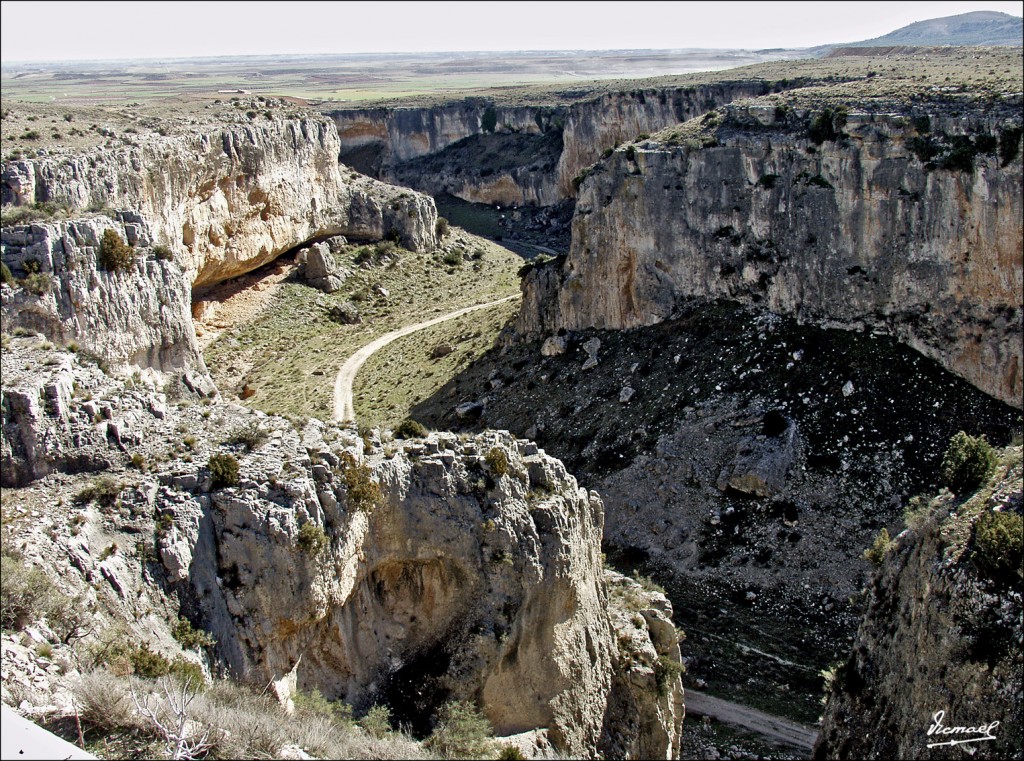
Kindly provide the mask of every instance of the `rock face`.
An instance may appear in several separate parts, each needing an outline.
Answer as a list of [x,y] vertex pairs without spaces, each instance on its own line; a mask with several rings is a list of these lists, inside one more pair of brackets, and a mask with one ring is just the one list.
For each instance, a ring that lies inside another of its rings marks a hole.
[[[1009,449],[991,489],[959,505],[947,491],[928,506],[933,514],[897,537],[870,583],[867,611],[848,661],[837,670],[814,758],[960,758],[967,747],[976,758],[1009,758],[1020,752],[1024,738],[1024,716],[1020,699],[1024,666],[1020,645],[1022,640],[1020,582],[1021,448]],[[1016,546],[1016,568],[1012,551],[1003,561],[1010,564],[996,572],[978,536],[978,523],[993,513],[1017,514],[1016,530],[1005,539]],[[930,748],[927,744],[977,738],[986,732],[952,734],[932,732],[938,712],[941,727],[991,727],[990,740]]]
[[[807,111],[775,123],[772,113],[737,104],[704,148],[653,141],[618,151],[589,174],[578,195],[570,254],[560,268],[537,268],[524,279],[524,306],[516,326],[523,335],[546,335],[589,327],[625,329],[663,321],[688,297],[730,299],[826,326],[887,331],[992,395],[1019,408],[1024,390],[1021,331],[1022,253],[1022,165],[1018,145],[1006,146],[1008,160],[981,152],[955,165],[956,138],[938,144],[916,133],[908,118],[878,114],[849,114],[843,137],[816,145],[807,135],[811,116]],[[937,134],[968,134],[967,145],[996,144],[996,136],[1019,143],[1021,131],[995,117],[946,118],[934,113],[930,128]],[[947,151],[944,165],[922,163],[921,144]]]
[[[600,558],[603,506],[596,493],[581,490],[559,461],[502,431],[465,438],[446,433],[396,444],[372,440],[370,450],[357,434],[313,420],[300,434],[285,421],[223,402],[167,408],[161,395],[124,385],[37,338],[15,338],[3,351],[3,473],[43,491],[56,510],[76,511],[67,490],[81,489],[69,473],[105,471],[122,483],[120,500],[106,518],[125,525],[105,527],[96,547],[127,531],[126,549],[140,537],[156,537],[155,548],[97,561],[83,540],[97,531],[89,522],[68,534],[71,515],[54,519],[62,527],[48,545],[54,558],[52,540],[75,547],[76,565],[126,607],[168,589],[192,620],[214,636],[213,667],[255,685],[273,683],[279,698],[312,689],[363,708],[387,702],[396,717],[426,732],[438,707],[448,699],[468,699],[480,705],[500,736],[539,731],[558,752],[585,757],[606,749],[669,759],[678,747],[682,709],[678,648],[667,601],[653,593],[610,594]],[[240,476],[235,486],[218,485],[213,478],[214,454],[236,458]],[[189,430],[185,450],[174,445]],[[157,559],[143,574],[147,554]]]
[[761,80],[728,82],[684,88],[659,86],[602,95],[566,105],[548,106],[500,106],[479,97],[437,107],[348,109],[331,112],[341,139],[342,160],[368,173],[434,194],[449,193],[470,202],[548,206],[575,195],[574,179],[606,150],[644,133],[652,133],[735,100],[768,92],[770,86]]
[[410,250],[432,250],[436,244],[436,211],[432,199],[351,173],[338,164],[338,134],[331,120],[309,117],[231,126],[171,137],[150,136],[137,145],[113,149],[100,148],[83,155],[56,155],[5,163],[2,175],[2,202],[20,205],[46,201],[65,203],[76,209],[107,207],[135,209],[149,224],[155,241],[170,246],[195,287],[209,285],[255,269],[307,240],[340,234],[357,239],[379,240],[391,234]]
[[[3,261],[17,277],[30,276],[47,286],[34,288],[1,286],[0,306],[5,332],[20,328],[41,332],[53,341],[65,345],[74,344],[110,365],[112,369],[145,368],[172,375],[188,374],[194,383],[206,386],[206,366],[197,346],[190,310],[191,294],[185,275],[177,263],[154,254],[149,228],[137,214],[121,213],[116,220],[103,216],[71,221],[3,228],[2,236]],[[121,240],[133,243],[135,262],[122,271],[105,271],[98,259],[103,233],[112,229]]]

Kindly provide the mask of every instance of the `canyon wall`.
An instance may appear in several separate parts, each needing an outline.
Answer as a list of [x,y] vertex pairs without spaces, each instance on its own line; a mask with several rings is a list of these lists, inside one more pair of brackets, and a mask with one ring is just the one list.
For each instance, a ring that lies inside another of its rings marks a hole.
[[[965,749],[975,758],[1009,758],[1020,752],[1024,738],[1024,712],[1022,708],[1021,601],[1021,448],[1007,449],[993,480],[968,501],[958,501],[948,492],[920,506],[912,524],[886,550],[867,590],[867,610],[848,660],[836,670],[814,757],[818,759],[843,758],[897,758],[950,759],[963,757]],[[1004,525],[1002,538],[981,528],[999,520]],[[951,734],[948,730],[957,726],[992,729]]]
[[479,97],[433,107],[347,109],[330,112],[338,127],[343,161],[349,161],[360,170],[431,193],[447,192],[470,202],[550,206],[575,194],[574,179],[608,149],[646,133],[652,133],[738,99],[767,93],[773,85],[759,79],[683,87],[646,86],[626,92],[607,93],[568,104],[541,106],[500,106]]
[[524,304],[516,328],[523,335],[545,335],[584,328],[625,329],[663,321],[687,298],[734,300],[830,327],[879,330],[895,336],[992,395],[1019,408],[1022,403],[1022,178],[1020,122],[994,116],[931,118],[932,135],[921,135],[908,117],[883,114],[849,113],[840,136],[814,142],[808,134],[813,113],[737,104],[703,129],[628,146],[594,167],[583,182],[577,200],[569,257],[530,273],[524,280]]
[[[19,329],[40,332],[54,342],[86,352],[119,372],[135,367],[184,378],[194,391],[213,393],[213,387],[196,340],[191,314],[191,288],[179,264],[154,252],[150,229],[138,215],[125,212],[113,218],[101,215],[92,218],[4,228],[2,232],[3,262],[19,280],[20,287],[0,286],[0,313],[6,333]],[[97,264],[104,232],[110,230],[135,249],[134,261],[122,270],[110,271]]]
[[394,237],[410,250],[432,250],[436,243],[436,210],[430,198],[364,177],[338,164],[339,140],[331,120],[310,117],[197,129],[189,134],[166,137],[147,135],[134,145],[98,149],[76,154],[56,154],[4,163],[1,179],[3,203],[19,205],[51,201],[79,210],[102,208],[132,209],[151,226],[155,242],[170,246],[196,288],[249,272],[309,239],[339,234],[358,240]]
[[[2,449],[5,486],[30,484],[45,498],[55,529],[49,533],[24,520],[18,527],[37,534],[18,543],[29,557],[61,578],[95,581],[96,615],[139,625],[144,640],[169,627],[170,607],[211,633],[217,644],[207,654],[212,670],[264,689],[269,683],[282,701],[314,689],[364,710],[374,704],[389,704],[393,717],[426,734],[444,701],[469,699],[481,708],[499,735],[527,735],[568,756],[677,757],[683,713],[678,640],[667,599],[602,569],[603,504],[597,494],[581,488],[560,462],[504,431],[468,437],[435,432],[425,439],[390,441],[312,420],[299,432],[287,421],[218,400],[192,405],[167,405],[165,395],[125,384],[37,337],[12,337],[2,353]],[[116,506],[88,509],[76,496],[96,471],[118,483]],[[238,478],[217,482],[214,454],[238,462]],[[119,550],[100,554],[114,539]],[[181,449],[182,430],[191,434]]]

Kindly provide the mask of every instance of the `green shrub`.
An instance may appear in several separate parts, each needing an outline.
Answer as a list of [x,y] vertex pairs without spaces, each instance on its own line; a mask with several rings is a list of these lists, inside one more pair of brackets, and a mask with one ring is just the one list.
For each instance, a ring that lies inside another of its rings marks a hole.
[[808,130],[812,142],[819,145],[826,141],[834,141],[842,136],[841,127],[846,125],[846,112],[842,108],[834,110],[826,108],[812,120]]
[[463,701],[453,701],[445,704],[439,713],[437,726],[433,733],[425,742],[426,747],[446,758],[459,759],[476,759],[489,757],[493,748],[493,731],[488,721],[473,704]]
[[481,128],[483,132],[492,133],[495,131],[497,121],[497,117],[495,109],[489,106],[485,110],[481,118]]
[[370,512],[383,501],[383,494],[381,488],[372,478],[372,471],[367,465],[358,462],[350,452],[342,452],[341,459],[343,470],[343,478],[346,485],[348,502],[351,507],[360,511]]
[[498,476],[503,476],[509,472],[509,462],[508,457],[504,450],[498,447],[492,447],[485,456],[485,462],[492,473]]
[[311,692],[298,692],[292,698],[297,712],[306,716],[327,718],[338,722],[343,726],[349,727],[353,725],[351,705],[338,701],[331,701],[325,698],[315,687]]
[[235,430],[229,437],[226,442],[230,444],[240,444],[244,445],[247,451],[252,451],[257,449],[265,443],[269,435],[256,421]]
[[435,226],[435,231],[438,238],[444,238],[449,232],[449,221],[444,217],[439,216],[436,221]]
[[428,436],[428,430],[422,424],[411,418],[407,418],[396,428],[394,432],[396,436],[403,439],[416,438],[422,438]]
[[628,161],[634,161],[636,153],[635,147],[632,144],[626,147],[624,152],[626,157]]
[[306,522],[299,528],[297,539],[297,543],[300,549],[305,553],[317,557],[323,553],[329,545],[329,541],[323,528],[320,526],[311,522]]
[[146,465],[145,461],[145,457],[140,453],[133,453],[130,459],[130,463],[131,467],[140,470],[145,470]]
[[984,436],[973,437],[961,431],[953,436],[943,458],[940,470],[941,483],[957,495],[963,497],[974,491],[993,473],[996,463],[996,454]]
[[664,696],[668,694],[672,685],[680,676],[685,670],[683,665],[663,655],[659,657],[654,666],[655,682],[659,696]]
[[204,630],[194,628],[189,620],[184,618],[179,618],[177,622],[173,625],[171,632],[173,637],[186,649],[197,649],[215,646],[216,642],[212,636]]
[[173,252],[168,246],[161,244],[157,244],[152,247],[153,254],[156,259],[162,261],[173,261],[174,257]]
[[883,527],[877,535],[871,547],[867,549],[862,553],[862,557],[867,560],[876,568],[881,566],[885,555],[891,547],[892,541],[886,528]]
[[442,259],[443,263],[449,266],[460,266],[463,262],[463,256],[461,252],[457,251],[449,251],[444,254]]
[[12,286],[16,285],[15,280],[11,271],[5,263],[0,262],[0,283],[3,283]]
[[1015,159],[1019,151],[1022,135],[1024,132],[1024,128],[1021,127],[1003,128],[999,135],[999,154],[1001,166],[1006,167]]
[[84,504],[95,502],[103,508],[111,508],[116,504],[124,485],[110,476],[100,476],[87,486],[81,489],[74,497],[75,503]]
[[48,578],[40,569],[24,565],[19,559],[4,553],[0,559],[0,625],[4,630],[19,629],[44,615],[45,603],[51,584]]
[[235,457],[229,454],[216,454],[209,457],[208,466],[213,481],[212,488],[215,489],[226,487],[236,486],[239,482],[239,464]]
[[37,296],[42,296],[50,292],[53,283],[52,278],[49,274],[43,273],[30,273],[20,281],[21,286],[29,292]]
[[1024,544],[1024,520],[1019,513],[1004,510],[997,512],[988,511],[975,522],[972,550],[972,559],[979,569],[993,580],[1011,582],[1023,575],[1022,566],[1022,544]]
[[373,737],[379,739],[387,736],[392,732],[391,721],[391,712],[386,706],[380,705],[374,705],[369,710],[365,716],[359,722],[360,726],[369,734]]
[[113,272],[126,270],[133,266],[135,261],[135,252],[133,248],[124,242],[120,236],[115,230],[109,228],[104,231],[102,236],[98,261],[105,270]]

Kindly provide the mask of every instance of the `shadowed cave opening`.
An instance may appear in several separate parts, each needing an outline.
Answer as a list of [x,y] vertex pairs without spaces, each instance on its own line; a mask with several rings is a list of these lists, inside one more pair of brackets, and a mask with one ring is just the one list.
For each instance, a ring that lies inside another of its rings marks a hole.
[[417,653],[414,657],[384,679],[378,694],[377,704],[385,705],[390,711],[392,725],[408,732],[415,738],[422,740],[429,736],[433,730],[437,712],[450,695],[450,691],[442,685],[441,679],[449,669],[451,657],[443,643],[440,642]]

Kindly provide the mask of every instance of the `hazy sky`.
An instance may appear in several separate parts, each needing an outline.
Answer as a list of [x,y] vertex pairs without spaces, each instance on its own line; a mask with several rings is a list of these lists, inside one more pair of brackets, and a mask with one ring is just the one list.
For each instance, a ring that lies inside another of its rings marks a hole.
[[0,57],[4,62],[295,53],[316,54],[331,53],[571,49],[804,47],[876,37],[915,21],[979,10],[996,10],[1020,16],[1021,2],[289,2],[35,2],[12,0],[1,2]]

